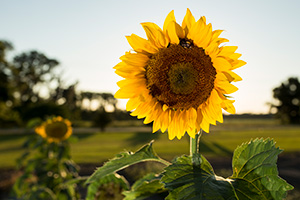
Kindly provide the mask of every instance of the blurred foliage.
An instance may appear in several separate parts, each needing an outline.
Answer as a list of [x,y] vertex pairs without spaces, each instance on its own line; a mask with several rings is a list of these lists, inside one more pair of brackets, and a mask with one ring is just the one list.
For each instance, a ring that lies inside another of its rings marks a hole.
[[103,132],[107,126],[112,120],[110,114],[109,116],[109,112],[108,114],[102,106],[97,112],[96,110],[94,121],[93,119],[94,123],[94,126],[99,127],[101,130]]
[[107,112],[107,108],[112,111],[117,111],[117,101],[111,93],[101,93],[85,91],[78,91],[77,87],[78,81],[69,85],[62,78],[62,74],[58,68],[59,63],[56,59],[50,58],[43,54],[37,51],[24,52],[13,57],[11,61],[6,59],[8,51],[13,50],[13,46],[10,42],[0,40],[0,127],[25,126],[31,118],[37,118],[44,119],[52,115],[59,115],[74,120],[80,120],[82,119],[89,120],[102,129],[115,117],[119,116]]
[[272,105],[272,107],[276,108],[276,117],[280,118],[282,122],[282,123],[289,124],[300,124],[300,83],[298,79],[299,78],[291,77],[286,82],[282,82],[280,86],[273,89],[273,96],[277,101],[278,99],[278,104],[276,105]]
[[39,118],[46,121],[47,117],[54,115],[57,116],[62,116],[65,118],[69,118],[71,114],[70,113],[70,112],[65,106],[59,105],[56,104],[51,102],[45,103],[46,102],[42,102],[40,103],[34,104],[27,107],[19,111],[22,114],[23,120],[28,121],[34,118]]
[[27,140],[22,147],[26,150],[17,161],[17,166],[23,173],[16,181],[13,187],[13,196],[23,199],[79,199],[80,197],[76,183],[80,182],[80,178],[78,174],[79,167],[71,160],[70,151],[70,147],[68,141],[63,141],[59,143],[49,143],[44,139],[38,135],[34,135]]

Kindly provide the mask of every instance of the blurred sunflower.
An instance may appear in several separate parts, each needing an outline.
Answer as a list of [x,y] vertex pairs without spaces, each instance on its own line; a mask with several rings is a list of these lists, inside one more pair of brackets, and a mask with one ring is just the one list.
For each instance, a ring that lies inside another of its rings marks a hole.
[[142,38],[134,34],[126,37],[134,52],[127,52],[120,58],[122,61],[114,67],[116,73],[125,79],[117,83],[120,88],[115,95],[116,98],[120,98],[129,99],[126,105],[126,110],[133,111],[131,115],[140,118],[145,118],[143,123],[147,124],[153,121],[153,132],[157,132],[160,128],[163,133],[168,129],[169,139],[180,138],[187,132],[190,136],[194,138],[196,133],[201,129],[208,133],[210,124],[216,125],[216,121],[223,122],[222,108],[231,114],[235,113],[235,109],[233,105],[234,100],[230,100],[227,95],[237,91],[237,87],[230,83],[243,80],[232,70],[247,64],[238,58],[242,55],[236,52],[237,46],[220,46],[221,43],[228,42],[227,39],[219,37],[223,30],[216,30],[212,31],[212,25],[206,23],[206,19],[203,15],[197,22],[188,8],[181,26],[175,21],[174,11],[171,11],[166,18],[162,29],[154,23],[141,23],[146,33],[148,40]]
[[72,133],[71,121],[70,123],[70,121],[59,116],[51,119],[49,119],[41,124],[41,125],[35,128],[35,132],[40,135],[44,138],[47,139],[48,142],[57,142],[57,143],[66,139],[70,137]]

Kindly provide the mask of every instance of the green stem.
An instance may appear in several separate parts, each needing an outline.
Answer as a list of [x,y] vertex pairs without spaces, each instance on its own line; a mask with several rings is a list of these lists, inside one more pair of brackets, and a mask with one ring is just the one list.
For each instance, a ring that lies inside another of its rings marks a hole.
[[197,134],[196,132],[195,138],[190,137],[190,154],[191,156],[195,154],[196,153],[200,153],[200,139],[202,134],[202,130],[200,130]]

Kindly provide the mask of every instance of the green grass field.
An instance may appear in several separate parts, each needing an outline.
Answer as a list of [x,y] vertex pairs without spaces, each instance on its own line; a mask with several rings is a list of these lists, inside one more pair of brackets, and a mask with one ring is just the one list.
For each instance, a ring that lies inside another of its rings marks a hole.
[[[175,157],[184,154],[189,154],[189,138],[186,136],[180,140],[175,139],[169,142],[167,134],[144,132],[96,132],[94,133],[85,133],[75,134],[71,143],[71,147],[72,157],[76,163],[101,163],[113,157],[117,154],[125,150],[131,151],[135,151],[140,148],[143,144],[150,142],[151,140],[155,140],[153,146],[158,155],[164,159],[171,160]],[[300,151],[300,126],[285,126],[279,125],[274,121],[269,119],[259,120],[239,120],[231,119],[217,126],[213,126],[209,134],[204,133],[201,139],[202,141],[201,150],[205,156],[229,156],[236,147],[242,143],[255,138],[274,138],[278,147],[284,150],[285,153],[291,152]],[[2,133],[0,136],[0,168],[10,168],[15,166],[16,160],[22,153],[22,145],[29,135],[23,134],[8,134]]]

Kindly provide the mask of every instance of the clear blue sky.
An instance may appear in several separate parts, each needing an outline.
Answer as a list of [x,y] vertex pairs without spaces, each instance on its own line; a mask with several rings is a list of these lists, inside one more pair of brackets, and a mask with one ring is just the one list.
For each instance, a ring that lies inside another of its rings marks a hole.
[[[118,89],[116,82],[121,78],[114,74],[113,66],[119,62],[119,57],[131,48],[127,42],[125,36],[134,33],[145,38],[145,34],[140,24],[142,22],[153,22],[162,27],[165,17],[173,9],[177,20],[180,24],[188,7],[197,20],[202,15],[206,16],[208,22],[212,23],[214,29],[221,29],[226,31],[220,35],[230,40],[227,45],[239,46],[238,52],[243,54],[242,59],[249,63],[236,71],[244,80],[235,84],[240,89],[233,96],[236,101],[235,105],[238,113],[250,112],[259,113],[267,113],[269,108],[265,103],[272,101],[272,89],[291,76],[300,77],[300,61],[299,57],[300,37],[300,0],[251,0],[246,1],[234,0],[225,1],[221,0],[210,1],[204,0],[154,0],[150,1],[138,0],[112,0],[108,1],[94,0],[82,1],[66,0],[62,1],[58,0],[45,1],[37,0],[0,0],[1,9],[0,16],[0,39],[11,41],[15,48],[10,55],[11,56],[30,50],[37,50],[49,57],[60,61],[60,67],[64,72],[64,79],[71,83],[79,81],[78,89],[99,92],[110,92],[115,93]],[[124,100],[120,104],[125,105]]]

